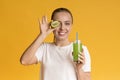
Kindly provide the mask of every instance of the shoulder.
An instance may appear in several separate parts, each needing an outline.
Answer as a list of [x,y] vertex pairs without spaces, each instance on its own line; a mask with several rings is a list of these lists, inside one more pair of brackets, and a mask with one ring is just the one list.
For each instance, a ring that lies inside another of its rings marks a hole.
[[89,51],[86,45],[81,46],[83,47],[83,51],[86,53],[89,53]]
[[53,46],[55,45],[51,42],[44,42],[40,45],[46,47]]
[[86,45],[82,45],[83,49],[86,50],[87,50],[87,46]]

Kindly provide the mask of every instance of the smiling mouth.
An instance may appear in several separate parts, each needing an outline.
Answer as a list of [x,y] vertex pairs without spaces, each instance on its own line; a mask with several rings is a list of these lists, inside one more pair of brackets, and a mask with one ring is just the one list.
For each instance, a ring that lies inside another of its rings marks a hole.
[[65,32],[60,32],[58,34],[61,36],[63,36],[67,33]]

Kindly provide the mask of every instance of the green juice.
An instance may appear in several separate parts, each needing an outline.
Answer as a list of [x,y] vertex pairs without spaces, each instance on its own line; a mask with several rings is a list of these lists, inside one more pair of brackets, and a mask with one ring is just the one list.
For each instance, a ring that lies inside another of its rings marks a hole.
[[74,61],[78,61],[78,56],[82,51],[82,42],[81,44],[80,40],[73,42],[73,59]]

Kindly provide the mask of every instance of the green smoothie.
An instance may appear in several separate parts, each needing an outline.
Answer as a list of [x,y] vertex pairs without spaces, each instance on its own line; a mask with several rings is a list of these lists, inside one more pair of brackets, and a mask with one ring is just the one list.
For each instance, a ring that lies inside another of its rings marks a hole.
[[74,61],[78,61],[78,53],[79,55],[82,51],[82,44],[78,39],[78,42],[75,41],[73,44],[73,59]]

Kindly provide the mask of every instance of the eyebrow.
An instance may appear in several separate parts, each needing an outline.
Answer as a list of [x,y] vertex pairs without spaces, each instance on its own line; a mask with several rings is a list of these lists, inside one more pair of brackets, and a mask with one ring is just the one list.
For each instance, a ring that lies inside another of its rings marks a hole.
[[[72,23],[72,21],[68,20],[62,22],[70,22]],[[62,21],[57,20],[53,20],[53,21],[57,21],[61,22]]]
[[66,22],[72,22],[70,21],[63,21]]

